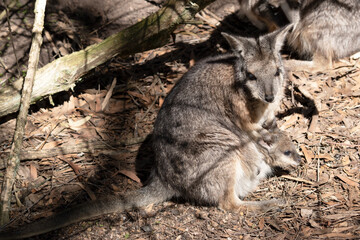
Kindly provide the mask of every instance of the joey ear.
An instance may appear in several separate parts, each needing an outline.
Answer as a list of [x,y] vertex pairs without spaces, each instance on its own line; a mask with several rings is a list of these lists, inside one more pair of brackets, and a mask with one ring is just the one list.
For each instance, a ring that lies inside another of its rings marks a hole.
[[279,134],[281,134],[279,129],[279,132],[275,131],[272,132],[262,136],[263,137],[258,140],[258,144],[262,147],[268,150],[269,152],[270,148],[274,147],[275,146],[279,140]]
[[271,39],[272,37],[272,45],[274,50],[278,52],[280,51],[285,41],[285,39],[288,33],[291,32],[294,26],[294,24],[290,24],[286,26],[273,32],[268,35]]
[[221,32],[222,36],[225,38],[232,49],[238,52],[240,52],[244,51],[245,47],[245,43],[246,39],[238,36],[234,36],[224,32]]
[[259,145],[260,146],[268,151],[270,151],[271,145],[273,144],[265,142],[263,139],[259,139],[257,142]]

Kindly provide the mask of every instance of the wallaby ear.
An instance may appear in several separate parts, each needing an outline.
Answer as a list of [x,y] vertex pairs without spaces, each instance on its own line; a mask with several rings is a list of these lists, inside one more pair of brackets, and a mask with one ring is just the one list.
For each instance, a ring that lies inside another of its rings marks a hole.
[[294,26],[294,24],[290,24],[286,26],[273,32],[268,35],[272,40],[273,49],[278,52],[280,51],[285,41],[285,39],[288,33],[291,32]]
[[246,39],[241,37],[231,35],[224,32],[221,32],[222,36],[226,39],[231,48],[237,52],[243,52],[245,48],[245,43]]

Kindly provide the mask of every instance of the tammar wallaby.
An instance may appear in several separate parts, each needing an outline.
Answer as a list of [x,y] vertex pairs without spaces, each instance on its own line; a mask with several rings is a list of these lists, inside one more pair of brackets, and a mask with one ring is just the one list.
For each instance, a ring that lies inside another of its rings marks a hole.
[[317,71],[332,67],[332,62],[338,59],[349,56],[360,50],[360,0],[324,0],[320,1],[316,0],[302,0],[299,20],[295,25],[293,30],[288,36],[288,44],[303,58],[312,61],[305,61],[289,60],[284,63],[287,69],[302,70],[306,69],[310,71]]
[[204,59],[191,68],[178,82],[166,98],[159,112],[154,128],[152,141],[155,154],[155,163],[152,169],[149,183],[144,187],[121,198],[113,198],[87,203],[46,219],[25,226],[12,233],[6,232],[0,233],[0,239],[13,239],[33,236],[66,226],[72,223],[109,213],[118,212],[165,201],[174,197],[181,197],[192,202],[218,206],[224,209],[236,210],[243,206],[258,207],[272,203],[247,202],[240,200],[258,185],[259,181],[271,172],[273,167],[291,168],[298,165],[299,158],[289,138],[283,133],[272,127],[266,131],[272,141],[262,144],[262,139],[267,137],[263,135],[263,125],[272,125],[284,89],[283,68],[279,52],[290,26],[255,39],[244,38],[223,34],[233,49],[232,53]]
[[299,70],[318,71],[331,68],[334,61],[360,51],[360,20],[358,16],[360,15],[360,1],[356,0],[258,0],[239,0],[241,6],[252,23],[261,30],[270,25],[269,31],[276,29],[276,25],[272,20],[273,16],[265,13],[270,11],[269,6],[280,7],[290,22],[294,24],[293,30],[287,35],[287,41],[292,50],[296,52],[301,58],[308,61],[296,60],[284,60],[285,69],[292,70]]

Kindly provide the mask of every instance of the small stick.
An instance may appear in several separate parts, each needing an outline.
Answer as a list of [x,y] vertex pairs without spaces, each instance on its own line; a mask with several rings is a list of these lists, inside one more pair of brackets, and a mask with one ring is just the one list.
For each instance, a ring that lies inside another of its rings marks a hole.
[[282,175],[281,178],[283,178],[295,181],[302,182],[306,183],[307,184],[313,185],[315,183],[310,181],[309,181],[305,179],[293,177],[289,175]]
[[321,181],[320,180],[320,158],[319,156],[320,152],[320,148],[323,136],[320,137],[320,138],[317,154],[315,155],[317,158],[317,182]]
[[22,91],[19,113],[16,123],[16,128],[10,153],[8,160],[8,164],[4,178],[0,200],[0,225],[3,225],[9,222],[9,217],[12,191],[20,161],[20,155],[23,139],[28,110],[30,105],[31,95],[38,63],[39,59],[40,47],[43,40],[41,35],[43,30],[46,0],[37,0],[35,3],[35,18],[32,32],[34,34],[30,51],[29,56],[28,70],[25,79]]

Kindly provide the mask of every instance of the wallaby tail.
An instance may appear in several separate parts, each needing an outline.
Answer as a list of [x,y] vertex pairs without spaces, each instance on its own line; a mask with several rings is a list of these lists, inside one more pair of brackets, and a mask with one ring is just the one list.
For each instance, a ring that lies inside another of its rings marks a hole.
[[120,197],[111,197],[84,203],[44,219],[21,227],[11,232],[0,232],[0,240],[15,239],[20,239],[34,236],[49,232],[69,225],[78,222],[103,215],[113,213],[120,212],[149,205],[155,203],[163,202],[169,199],[173,196],[173,192],[169,190],[161,183],[156,176],[148,185],[129,194],[122,198]]

